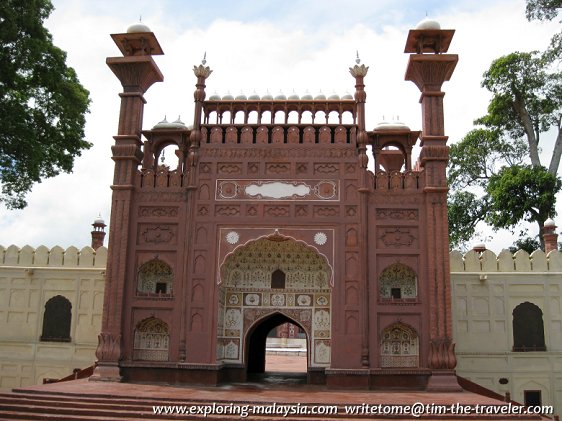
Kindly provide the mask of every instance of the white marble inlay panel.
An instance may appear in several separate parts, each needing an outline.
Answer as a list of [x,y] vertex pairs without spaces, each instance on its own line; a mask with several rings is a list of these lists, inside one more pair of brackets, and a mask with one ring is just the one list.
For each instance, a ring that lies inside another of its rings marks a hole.
[[245,187],[245,193],[250,196],[258,196],[277,199],[299,196],[303,197],[309,195],[311,192],[311,187],[305,184],[295,184],[283,182],[268,182],[260,185],[256,184],[251,184]]

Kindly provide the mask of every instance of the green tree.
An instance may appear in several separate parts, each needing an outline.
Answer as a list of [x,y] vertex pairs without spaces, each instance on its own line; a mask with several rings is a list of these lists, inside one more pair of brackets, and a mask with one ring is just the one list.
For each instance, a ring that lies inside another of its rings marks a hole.
[[[534,20],[538,20],[542,21],[546,20],[551,21],[557,17],[562,9],[562,0],[527,0],[526,9],[526,16],[529,21]],[[550,61],[562,59],[562,30],[552,37],[550,44],[544,55],[546,59]]]
[[[489,103],[487,115],[475,121],[479,127],[471,131],[459,143],[451,145],[448,177],[451,190],[449,209],[451,243],[454,247],[470,239],[475,233],[476,223],[486,221],[494,228],[512,228],[521,220],[536,222],[541,230],[544,222],[549,216],[554,216],[555,195],[559,190],[557,175],[562,153],[562,75],[552,69],[548,62],[538,52],[524,53],[516,52],[495,60],[484,74],[482,85],[494,95]],[[547,150],[542,146],[541,135],[554,130],[555,139],[547,169],[542,166],[539,152]],[[518,182],[522,183],[533,182],[534,194],[524,199],[513,196],[510,205],[520,209],[518,213],[504,204],[508,194],[516,195],[527,191],[525,185],[513,186]],[[459,228],[458,221],[463,221],[463,229]],[[509,168],[522,173],[510,173]],[[473,207],[467,212],[467,203]],[[527,162],[531,163],[531,169],[526,166]],[[503,195],[500,188],[506,188]],[[459,216],[464,211],[467,215]]]
[[66,65],[66,53],[52,44],[52,36],[43,24],[54,8],[49,0],[3,0],[0,4],[0,182],[2,189],[0,200],[9,208],[22,208],[26,206],[25,196],[34,184],[45,178],[56,176],[62,171],[71,173],[75,157],[80,155],[82,150],[90,148],[91,144],[84,140],[85,115],[89,106],[89,93],[79,82],[75,71]]
[[514,166],[510,167],[504,167],[496,174],[490,177],[486,192],[490,199],[489,211],[484,219],[496,228],[510,228],[523,220],[529,222],[538,224],[541,229],[545,222],[554,212],[554,207],[556,200],[555,196],[560,190],[562,186],[562,181],[542,167],[538,166]]

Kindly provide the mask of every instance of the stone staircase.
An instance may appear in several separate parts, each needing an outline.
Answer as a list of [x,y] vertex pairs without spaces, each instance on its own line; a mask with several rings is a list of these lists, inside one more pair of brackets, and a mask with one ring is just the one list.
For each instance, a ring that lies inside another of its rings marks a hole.
[[[112,394],[110,385],[101,383],[97,392],[84,391],[77,382],[74,392],[72,385],[67,392],[43,390],[37,387],[16,390],[10,393],[0,393],[0,420],[97,420],[101,421],[146,419],[147,420],[184,420],[205,419],[213,421],[243,419],[239,413],[231,414],[210,414],[205,417],[201,414],[192,415],[186,414],[154,414],[153,406],[174,405],[184,407],[192,405],[223,405],[227,407],[233,405],[257,405],[272,404],[275,400],[279,406],[299,402],[301,409],[308,400],[308,396],[312,396],[309,405],[328,404],[331,397],[338,409],[338,415],[290,415],[286,417],[273,414],[250,414],[247,418],[254,421],[267,421],[281,419],[292,421],[348,420],[373,419],[416,419],[411,417],[390,416],[377,418],[366,414],[346,415],[345,404],[341,403],[344,397],[356,398],[358,392],[350,391],[340,391],[319,402],[319,389],[308,393],[304,388],[298,400],[287,390],[277,390],[274,399],[267,398],[259,400],[260,390],[251,388],[233,387],[232,392],[218,388],[214,398],[212,390],[206,389],[207,394],[203,393],[202,398],[194,398],[192,391],[180,398],[181,388],[169,388],[171,397],[148,397],[147,393],[152,393],[154,386],[147,386],[149,392],[142,392],[142,385],[135,385],[130,394]],[[435,420],[465,420],[469,419],[492,420],[534,420],[549,419],[538,416],[522,415],[464,416],[450,415],[423,415],[418,419]],[[409,400],[403,400],[408,394],[396,393],[392,402],[388,401],[390,394],[386,394],[387,403],[403,404]],[[162,396],[168,386],[160,386],[158,395]],[[379,395],[371,395],[372,402],[376,402]],[[352,399],[356,404],[360,400]]]

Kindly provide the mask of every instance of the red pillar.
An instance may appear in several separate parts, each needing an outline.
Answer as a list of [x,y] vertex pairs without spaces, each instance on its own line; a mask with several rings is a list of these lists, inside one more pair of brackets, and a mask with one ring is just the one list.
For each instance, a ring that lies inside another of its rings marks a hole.
[[410,56],[405,78],[415,83],[421,92],[422,120],[421,151],[419,160],[425,176],[425,197],[426,227],[425,225],[427,271],[425,275],[428,283],[429,317],[429,338],[421,338],[429,342],[429,353],[427,366],[433,370],[428,385],[428,390],[441,391],[460,389],[453,371],[456,365],[456,359],[452,334],[451,296],[448,233],[446,168],[448,160],[448,148],[444,128],[444,121],[442,84],[450,79],[458,60],[458,56],[446,53],[454,31],[432,28],[411,30],[408,36],[405,52],[414,54]]
[[91,380],[121,381],[119,362],[122,356],[123,309],[127,270],[131,204],[137,170],[143,156],[141,134],[144,105],[146,101],[143,95],[153,83],[162,81],[163,77],[151,54],[163,54],[156,38],[152,32],[133,32],[111,35],[124,56],[107,58],[106,62],[123,86],[123,91],[120,95],[121,103],[118,130],[112,150],[115,163],[113,185],[110,231],[102,323],[102,330],[98,337],[98,346],[96,351],[97,365]]

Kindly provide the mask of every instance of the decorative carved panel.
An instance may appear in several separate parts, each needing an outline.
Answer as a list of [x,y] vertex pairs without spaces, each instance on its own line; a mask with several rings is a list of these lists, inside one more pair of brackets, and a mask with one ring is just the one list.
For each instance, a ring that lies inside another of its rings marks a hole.
[[417,229],[413,228],[397,227],[381,228],[378,237],[378,247],[401,248],[408,248],[417,247]]
[[178,207],[174,206],[140,206],[138,212],[138,216],[143,217],[177,217],[178,213]]
[[338,216],[339,214],[339,207],[337,206],[314,206],[313,208],[314,216],[321,217],[331,217]]
[[152,224],[140,224],[139,227],[137,242],[139,244],[153,244],[157,245],[162,244],[176,244],[177,238],[176,232],[177,230],[177,225],[165,224],[156,225]]
[[240,214],[240,206],[232,205],[230,206],[216,206],[215,209],[215,214],[219,216],[239,216]]
[[314,173],[317,174],[330,174],[337,173],[339,170],[339,166],[338,164],[330,163],[318,163],[314,165]]
[[225,201],[229,200],[236,201],[276,200],[281,201],[316,201],[320,200],[327,201],[339,201],[340,197],[339,180],[333,180],[312,179],[294,180],[256,180],[218,179],[215,197],[216,201]]
[[287,205],[283,206],[266,206],[264,207],[264,211],[265,215],[273,217],[285,217],[290,216],[290,207]]
[[290,163],[266,163],[266,173],[269,174],[275,174],[273,175],[284,174],[289,173],[291,167]]
[[419,216],[418,210],[414,209],[377,209],[376,214],[377,219],[384,220],[392,219],[396,220],[413,221],[417,221]]
[[221,174],[226,174],[230,175],[237,174],[241,174],[242,172],[241,164],[239,163],[219,163],[218,166],[218,173]]

